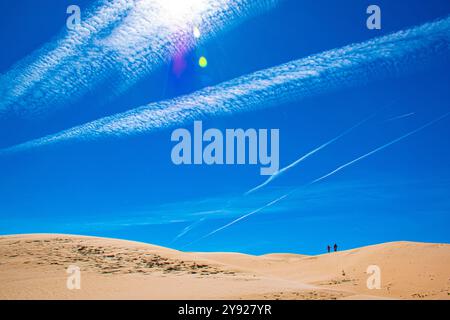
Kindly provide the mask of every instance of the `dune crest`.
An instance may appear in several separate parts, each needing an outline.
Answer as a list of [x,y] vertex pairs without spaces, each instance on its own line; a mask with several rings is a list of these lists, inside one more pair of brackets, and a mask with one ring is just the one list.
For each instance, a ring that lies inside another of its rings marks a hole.
[[[393,242],[334,253],[315,256],[288,254],[272,254],[257,256],[234,253],[189,253],[137,242],[102,238],[65,235],[36,234],[34,235],[0,236],[0,299],[381,299],[450,299],[450,245],[406,242]],[[71,290],[67,288],[67,268],[72,265],[79,267],[81,274],[81,290]],[[366,283],[369,276],[366,272],[369,265],[378,265],[381,272],[381,289],[368,289]]]

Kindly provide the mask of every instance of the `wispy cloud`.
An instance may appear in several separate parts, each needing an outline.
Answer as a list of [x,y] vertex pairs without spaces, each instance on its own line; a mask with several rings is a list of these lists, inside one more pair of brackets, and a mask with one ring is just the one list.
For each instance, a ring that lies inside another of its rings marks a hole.
[[[81,25],[75,29],[62,32],[58,39],[48,44],[15,65],[5,74],[0,77],[0,115],[12,113],[27,116],[45,115],[58,107],[66,106],[89,91],[93,91],[100,85],[106,85],[110,90],[101,89],[104,96],[122,93],[144,76],[149,74],[157,67],[169,61],[174,55],[188,51],[201,42],[212,38],[219,32],[235,25],[244,20],[274,7],[279,0],[114,0],[103,0],[83,16]],[[195,26],[203,32],[200,38],[195,38],[192,31]]]
[[[450,49],[450,17],[368,41],[332,50],[237,78],[213,87],[209,87],[191,94],[173,99],[149,104],[129,111],[104,118],[45,137],[12,147],[3,151],[3,153],[20,151],[61,142],[94,140],[111,137],[116,138],[140,135],[171,127],[209,116],[221,116],[275,106],[330,91],[363,84],[368,81],[415,71],[419,68],[423,68],[437,57],[448,57]],[[373,65],[377,65],[377,72],[373,72]]]

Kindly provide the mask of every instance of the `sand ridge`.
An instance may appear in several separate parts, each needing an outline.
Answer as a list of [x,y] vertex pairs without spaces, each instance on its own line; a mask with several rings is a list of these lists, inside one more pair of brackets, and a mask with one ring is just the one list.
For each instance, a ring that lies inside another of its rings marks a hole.
[[[308,256],[292,254],[272,254],[257,256],[234,253],[189,253],[132,241],[80,236],[45,234],[0,236],[0,299],[381,299],[450,299],[450,245],[406,242],[394,242],[316,256]],[[380,290],[369,290],[366,284],[368,276],[366,270],[369,265],[379,265],[383,282]],[[81,269],[82,288],[78,290],[69,290],[66,285],[68,275],[66,271],[69,265],[76,265]]]

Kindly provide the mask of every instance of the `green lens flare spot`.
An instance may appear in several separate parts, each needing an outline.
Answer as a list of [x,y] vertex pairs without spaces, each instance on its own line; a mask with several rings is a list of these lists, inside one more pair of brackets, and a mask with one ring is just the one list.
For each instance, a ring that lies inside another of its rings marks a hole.
[[202,68],[206,68],[208,64],[208,63],[207,59],[203,56],[201,58],[200,56],[199,62],[199,66]]

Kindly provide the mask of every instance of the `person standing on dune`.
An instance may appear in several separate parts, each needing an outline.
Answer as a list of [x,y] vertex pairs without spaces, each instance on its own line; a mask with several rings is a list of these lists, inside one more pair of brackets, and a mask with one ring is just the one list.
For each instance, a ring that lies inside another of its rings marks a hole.
[[337,252],[337,247],[338,247],[336,243],[334,245],[334,252]]
[[328,245],[327,248],[328,253],[330,253],[331,249],[330,245]]

